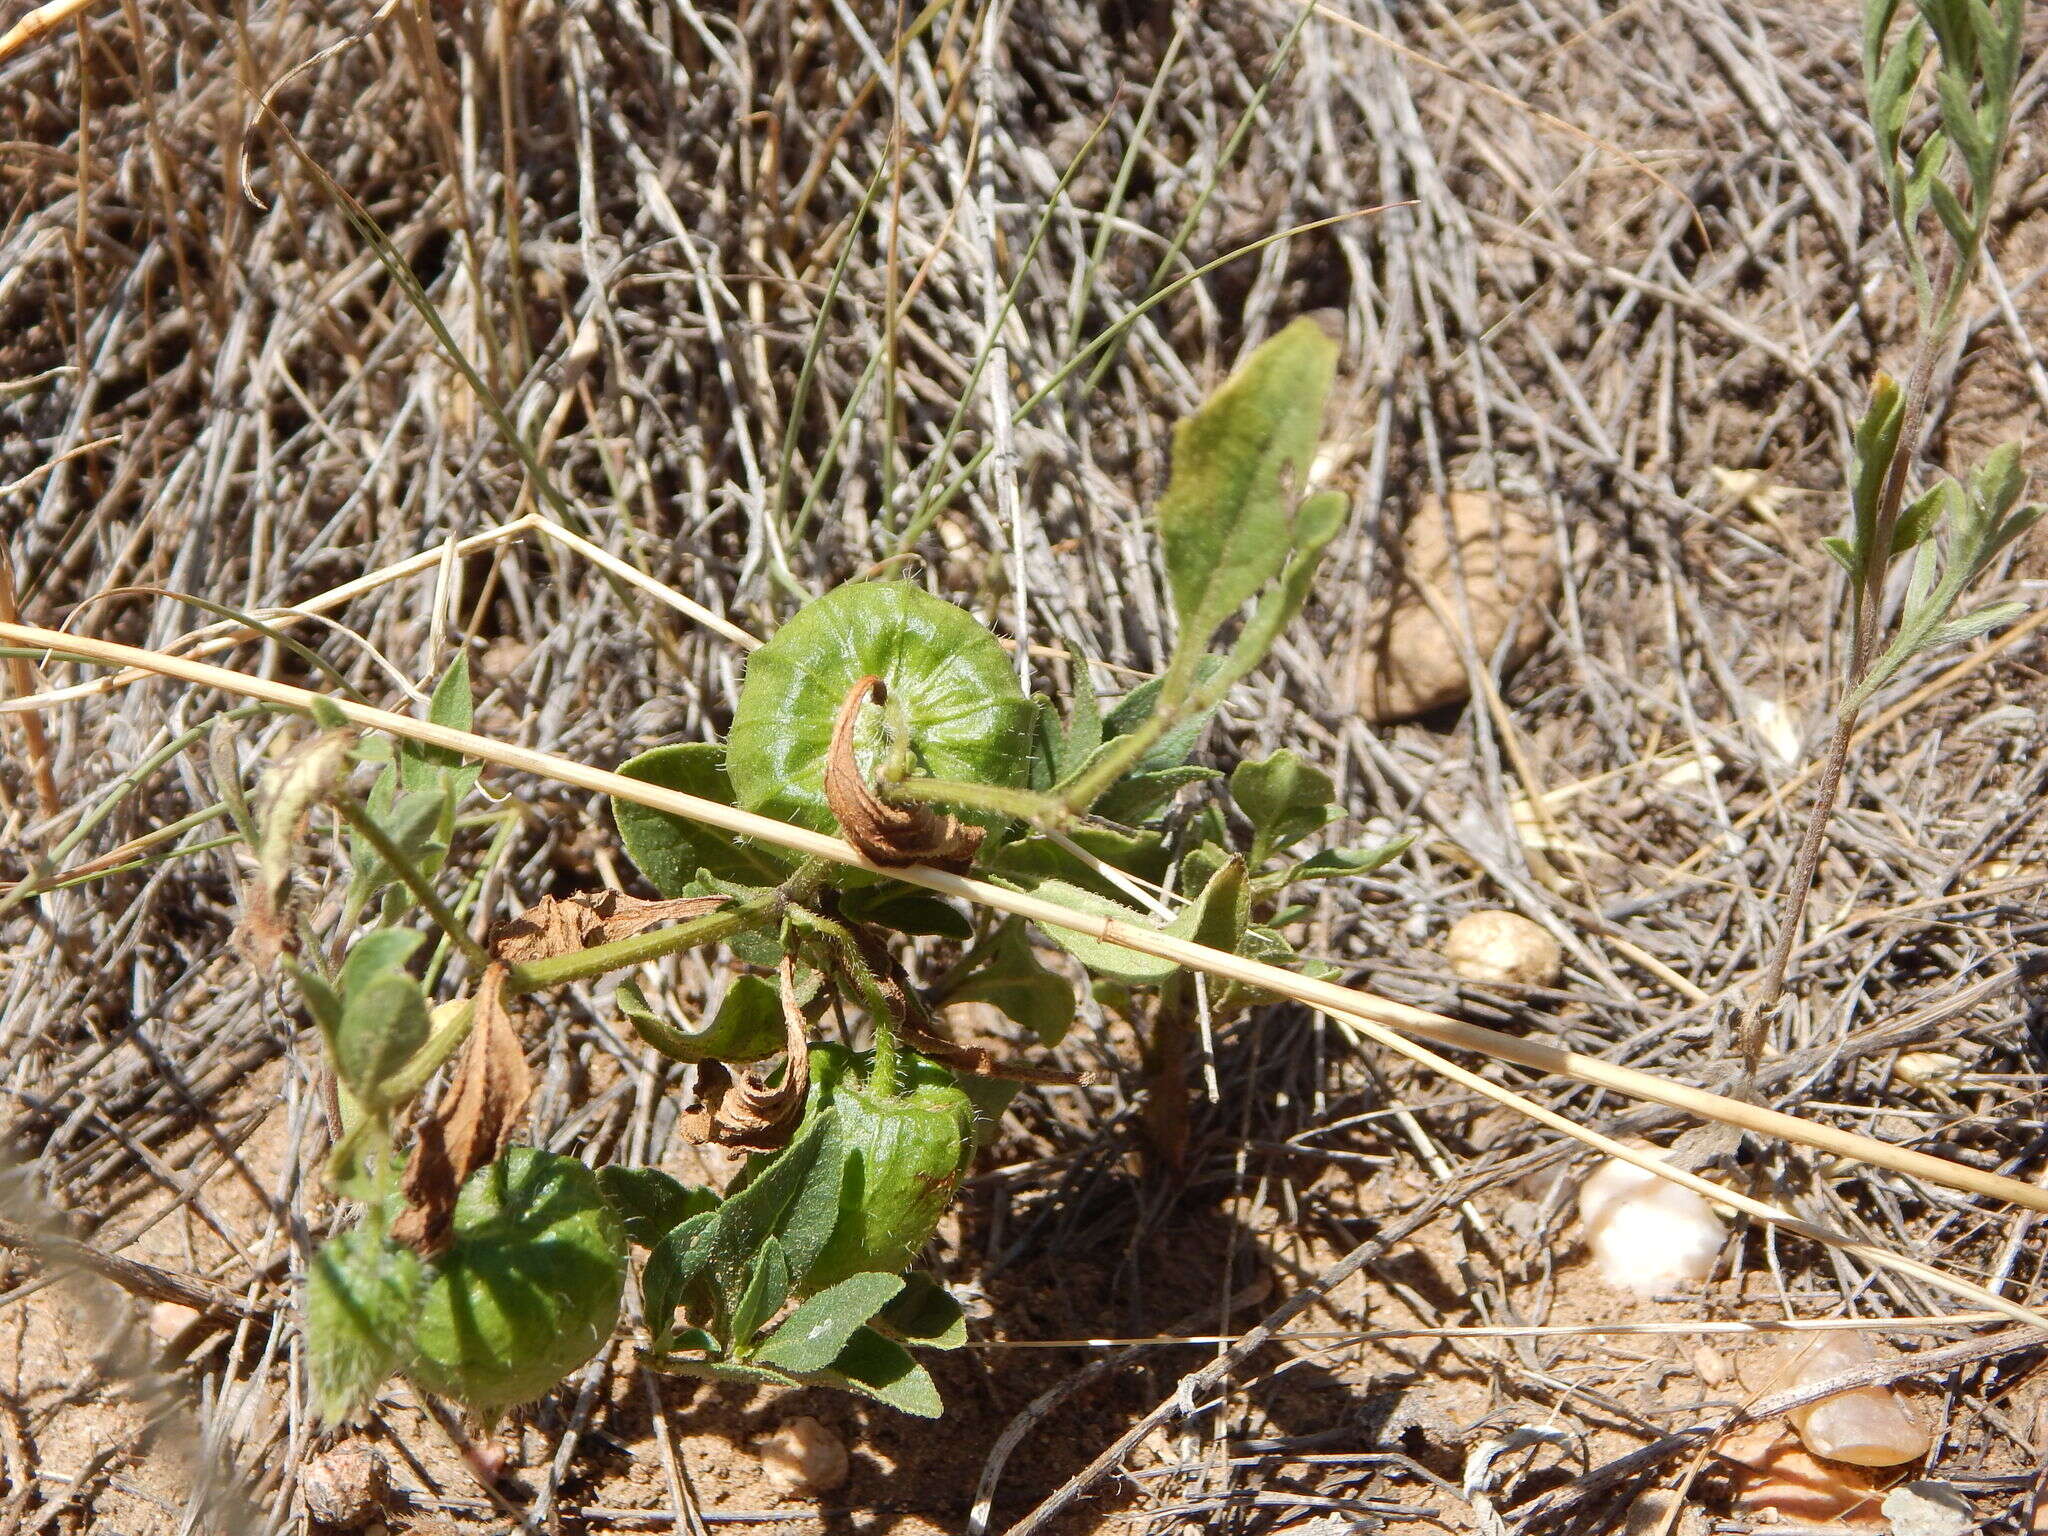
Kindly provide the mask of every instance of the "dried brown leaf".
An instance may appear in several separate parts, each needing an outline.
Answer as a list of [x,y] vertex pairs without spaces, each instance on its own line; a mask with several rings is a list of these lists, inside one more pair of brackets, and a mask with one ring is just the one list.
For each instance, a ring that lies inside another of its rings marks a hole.
[[859,680],[847,694],[836,719],[824,777],[826,801],[848,841],[870,861],[890,868],[921,864],[960,873],[970,868],[984,836],[982,829],[926,804],[896,805],[878,796],[866,780],[856,760],[854,741],[860,708],[871,699],[879,705],[887,700],[883,679],[870,675]]
[[495,1160],[514,1132],[532,1091],[532,1078],[518,1033],[502,1000],[507,968],[501,963],[488,967],[477,988],[474,1022],[450,1084],[434,1111],[424,1118],[401,1185],[409,1207],[393,1225],[393,1236],[430,1257],[446,1247],[456,1196],[473,1172]]
[[798,996],[792,958],[785,953],[780,964],[781,995],[786,1031],[782,1073],[778,1080],[772,1074],[734,1073],[715,1059],[697,1064],[697,1097],[680,1116],[680,1127],[688,1140],[750,1151],[772,1151],[786,1144],[800,1120],[809,1085],[809,1022]]

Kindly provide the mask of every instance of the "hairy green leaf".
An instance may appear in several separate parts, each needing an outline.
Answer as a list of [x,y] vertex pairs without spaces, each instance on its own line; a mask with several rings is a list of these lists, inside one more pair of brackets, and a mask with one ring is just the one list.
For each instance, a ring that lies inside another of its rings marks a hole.
[[687,1219],[716,1210],[718,1197],[707,1189],[687,1186],[665,1172],[656,1168],[610,1165],[596,1172],[600,1193],[619,1218],[630,1243],[650,1250]]
[[[700,868],[717,879],[752,889],[779,884],[793,866],[788,855],[748,839],[735,838],[703,824],[621,800],[613,800],[613,815],[629,857],[660,895],[674,899],[691,894]],[[727,806],[735,803],[723,762],[724,748],[712,743],[688,743],[652,749],[629,760],[617,770],[628,777]]]
[[1241,762],[1231,775],[1231,800],[1254,826],[1254,842],[1247,861],[1254,867],[1321,828],[1341,813],[1333,804],[1336,789],[1328,775],[1289,749],[1283,749],[1265,760]]
[[1336,363],[1337,346],[1312,320],[1299,319],[1261,346],[1204,405],[1175,428],[1170,484],[1158,507],[1158,521],[1169,586],[1186,645],[1200,645],[1277,574],[1295,542],[1295,506],[1304,489]]
[[938,1418],[944,1410],[936,1385],[924,1367],[916,1362],[904,1347],[872,1329],[859,1327],[829,1368],[812,1374],[809,1379],[854,1391],[907,1413],[926,1418]]
[[639,1038],[673,1060],[685,1062],[712,1060],[746,1064],[773,1056],[784,1048],[786,1033],[778,987],[753,974],[734,977],[710,1022],[699,1030],[687,1032],[656,1015],[634,982],[621,982],[614,997]]
[[809,1373],[831,1367],[857,1331],[904,1289],[904,1279],[892,1274],[864,1273],[853,1275],[801,1302],[753,1355],[760,1362],[796,1373]]
[[1047,1046],[1057,1045],[1065,1036],[1076,1013],[1073,987],[1067,980],[1046,968],[1037,958],[1021,920],[1011,919],[1003,924],[983,950],[975,969],[947,992],[946,1002],[980,1001],[991,1004],[1035,1034]]

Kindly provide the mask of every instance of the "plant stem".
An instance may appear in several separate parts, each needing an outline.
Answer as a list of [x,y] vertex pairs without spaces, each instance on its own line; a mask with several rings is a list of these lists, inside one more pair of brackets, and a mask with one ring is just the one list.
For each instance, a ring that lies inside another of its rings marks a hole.
[[779,888],[699,918],[567,954],[511,967],[506,984],[506,996],[517,996],[584,979],[718,941],[751,928],[763,926],[780,915],[788,898]]
[[463,953],[478,976],[492,964],[490,955],[440,899],[427,879],[380,825],[351,796],[337,795],[335,803],[354,830],[361,834],[425,909],[431,918]]
[[[1764,1046],[1769,1015],[1778,1004],[1839,793],[1860,708],[1846,704],[1838,710],[1815,798],[1784,903],[1779,932],[1741,1019],[1737,1036],[1742,1065],[1737,1097],[1751,1094]],[[1900,429],[1882,489],[1865,574],[1856,584],[1856,610],[1844,699],[1853,698],[1876,654],[1893,539],[1917,451],[1925,405],[1939,351],[1953,322],[1954,305],[1945,305],[1921,344],[1905,389]]]

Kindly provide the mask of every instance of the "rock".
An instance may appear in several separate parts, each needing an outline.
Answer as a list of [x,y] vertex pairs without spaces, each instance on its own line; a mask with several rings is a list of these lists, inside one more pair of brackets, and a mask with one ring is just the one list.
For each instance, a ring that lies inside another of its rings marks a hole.
[[[1931,1443],[1927,1432],[1896,1392],[1885,1385],[1854,1388],[1788,1413],[1786,1418],[1808,1451],[1831,1461],[1866,1467],[1892,1467],[1926,1456]],[[1824,1332],[1817,1340],[1790,1345],[1774,1389],[1787,1389],[1822,1383],[1857,1368],[1885,1360],[1886,1354],[1865,1332],[1846,1330]]]
[[1580,1215],[1600,1279],[1617,1288],[1646,1296],[1705,1280],[1711,1274],[1726,1238],[1724,1226],[1704,1197],[1620,1158],[1609,1158],[1589,1175],[1579,1191]]
[[180,1338],[202,1315],[194,1309],[176,1302],[163,1301],[152,1304],[148,1314],[148,1326],[151,1334],[160,1342],[168,1346]]
[[1556,939],[1541,926],[1513,912],[1489,909],[1469,913],[1452,926],[1443,950],[1453,972],[1469,980],[1554,988],[1562,976],[1562,950]]
[[[1458,623],[1460,614],[1443,502],[1426,495],[1406,527],[1390,592],[1367,618],[1356,680],[1358,707],[1368,720],[1379,725],[1408,719],[1464,701],[1470,694],[1469,679],[1454,635],[1416,586],[1426,587],[1445,618]],[[1544,616],[1560,589],[1549,533],[1530,506],[1487,492],[1453,491],[1448,501],[1473,629],[1471,640],[1482,665],[1489,666],[1506,636],[1505,672],[1511,673],[1533,654],[1547,634]]]
[[388,1490],[386,1466],[381,1453],[367,1441],[348,1440],[308,1462],[301,1474],[301,1489],[308,1515],[316,1521],[343,1530],[360,1530],[378,1516]]
[[851,1470],[847,1449],[838,1435],[811,1416],[798,1416],[753,1442],[767,1480],[785,1496],[810,1497],[836,1489],[845,1483]]

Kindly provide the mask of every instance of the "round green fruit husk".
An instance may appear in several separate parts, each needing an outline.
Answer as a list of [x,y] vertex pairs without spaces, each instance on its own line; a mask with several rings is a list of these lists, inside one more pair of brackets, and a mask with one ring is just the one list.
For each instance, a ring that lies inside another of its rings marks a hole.
[[[746,809],[829,833],[838,829],[825,797],[823,779],[834,723],[849,692],[864,676],[879,676],[908,719],[913,773],[919,776],[1017,789],[1027,783],[1031,707],[1018,686],[1013,663],[991,632],[966,611],[901,581],[845,583],[804,606],[750,657],[728,740],[727,770],[736,799]],[[887,749],[880,705],[863,709],[854,754],[870,778]],[[993,827],[1004,818],[985,811],[959,810],[961,817]]]
[[846,1161],[839,1217],[821,1252],[805,1274],[800,1288],[808,1295],[862,1272],[896,1273],[907,1268],[930,1239],[972,1157],[975,1148],[973,1103],[945,1068],[904,1052],[899,1058],[899,1071],[907,1086],[899,1097],[884,1097],[860,1082],[873,1065],[871,1055],[818,1063],[814,1052],[817,1093],[811,1112],[829,1104],[839,1111],[832,1146]]
[[454,1211],[452,1246],[434,1262],[420,1303],[408,1373],[417,1384],[485,1416],[538,1397],[592,1357],[610,1337],[618,1319],[626,1257],[625,1234],[588,1168],[577,1160],[530,1148],[511,1148],[464,1183]]

